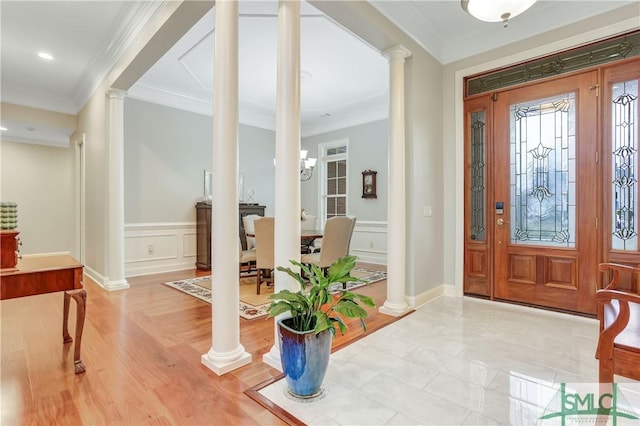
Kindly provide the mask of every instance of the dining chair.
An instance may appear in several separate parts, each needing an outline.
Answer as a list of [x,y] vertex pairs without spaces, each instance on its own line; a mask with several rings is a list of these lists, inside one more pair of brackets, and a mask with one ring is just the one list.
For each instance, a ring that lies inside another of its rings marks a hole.
[[[301,230],[316,230],[316,216],[312,215],[306,214],[304,220],[301,220]],[[301,245],[301,253],[303,254],[312,253],[314,250],[314,241],[303,241]]]
[[[319,252],[307,254],[301,256],[301,263],[315,265],[325,270],[338,259],[345,256],[349,253],[350,243],[355,225],[356,221],[356,217],[344,216],[337,216],[331,218],[326,221],[322,244]],[[346,282],[344,285],[346,289]]]
[[306,230],[312,230],[316,229],[316,216],[307,214],[305,219],[301,221],[301,229]]
[[272,272],[275,267],[274,254],[274,217],[261,217],[253,222],[255,230],[256,250],[256,268],[257,276],[256,281],[257,289],[256,287],[257,294],[260,294],[260,287],[263,282],[273,283]]
[[256,261],[256,252],[255,248],[248,250],[242,250],[242,243],[239,236],[238,238],[239,254],[239,270],[240,274],[244,273],[251,273],[253,268],[255,267]]
[[243,225],[247,246],[247,251],[256,247],[255,237],[250,237],[246,234],[254,234],[255,229],[254,228],[254,221],[262,217],[262,216],[255,214],[249,214],[251,215],[242,216]]

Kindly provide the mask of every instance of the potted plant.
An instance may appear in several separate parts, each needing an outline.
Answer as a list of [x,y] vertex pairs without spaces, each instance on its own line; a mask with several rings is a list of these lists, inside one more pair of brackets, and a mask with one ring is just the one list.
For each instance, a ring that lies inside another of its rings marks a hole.
[[299,272],[280,266],[276,269],[287,273],[301,284],[301,290],[297,292],[283,290],[270,296],[274,300],[268,308],[269,316],[274,317],[286,313],[291,316],[277,320],[281,362],[290,393],[300,398],[311,398],[320,392],[328,364],[332,338],[336,332],[336,326],[343,335],[347,327],[340,315],[349,318],[359,318],[362,328],[366,331],[365,319],[369,314],[359,303],[375,308],[374,298],[342,289],[340,285],[336,291],[330,288],[331,284],[359,280],[349,275],[357,260],[356,256],[347,255],[334,262],[325,272],[316,265],[307,266],[293,260],[289,262],[300,268]]

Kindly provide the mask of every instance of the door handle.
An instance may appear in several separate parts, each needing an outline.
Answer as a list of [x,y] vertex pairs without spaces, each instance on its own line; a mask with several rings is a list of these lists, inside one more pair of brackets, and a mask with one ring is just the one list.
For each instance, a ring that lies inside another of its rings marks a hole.
[[499,218],[497,220],[497,225],[501,226],[506,223],[504,220],[505,219]]

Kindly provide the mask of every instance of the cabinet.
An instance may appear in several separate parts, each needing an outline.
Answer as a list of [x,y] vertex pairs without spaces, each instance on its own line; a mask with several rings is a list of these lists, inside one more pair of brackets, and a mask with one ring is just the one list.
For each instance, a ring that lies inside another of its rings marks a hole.
[[1,243],[0,248],[0,269],[15,268],[17,263],[19,247],[19,240],[18,236],[19,232],[14,230],[2,230],[0,233],[0,239]]
[[[196,257],[196,269],[211,270],[211,227],[212,215],[211,202],[206,201],[196,203],[197,252]],[[239,204],[239,223],[238,227],[240,240],[244,249],[246,249],[246,238],[243,225],[242,217],[251,214],[256,214],[264,217],[265,206],[261,206],[256,204]]]
[[211,202],[196,202],[196,229],[197,239],[196,243],[197,247],[196,260],[196,269],[211,269]]

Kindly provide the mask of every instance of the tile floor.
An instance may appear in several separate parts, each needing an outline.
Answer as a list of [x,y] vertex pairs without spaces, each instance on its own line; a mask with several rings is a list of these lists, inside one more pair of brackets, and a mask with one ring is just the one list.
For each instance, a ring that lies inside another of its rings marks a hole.
[[[539,417],[559,410],[560,398],[558,391],[562,382],[582,396],[597,385],[597,362],[594,357],[598,332],[598,322],[592,319],[495,302],[443,296],[422,307],[412,314],[332,354],[326,379],[324,396],[312,402],[299,402],[287,396],[285,380],[281,380],[264,388],[260,392],[273,402],[309,425],[494,425],[562,424],[559,416],[541,423]],[[620,399],[629,402],[630,411],[640,417],[640,383],[620,378]],[[566,424],[583,424],[587,417],[566,417]],[[628,420],[618,417],[618,424],[640,424],[640,420]]]

